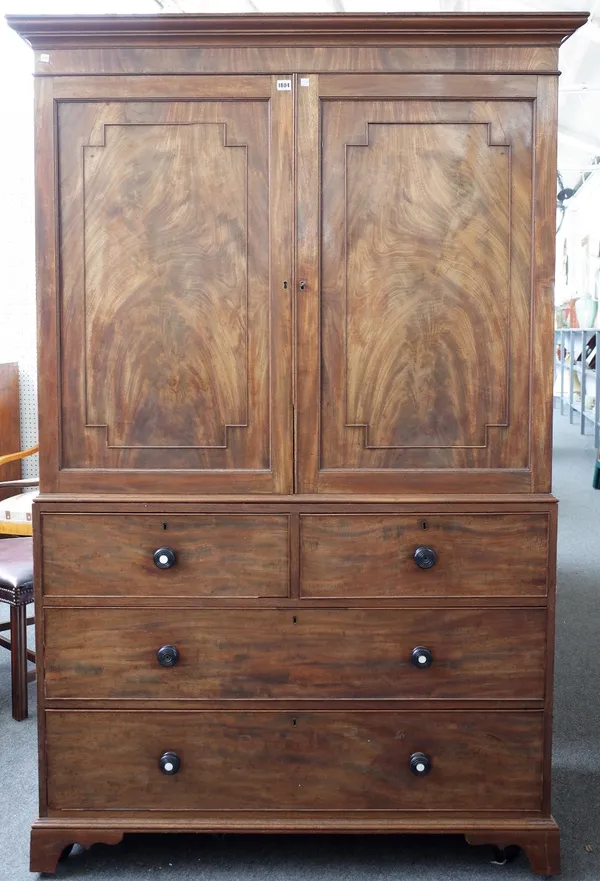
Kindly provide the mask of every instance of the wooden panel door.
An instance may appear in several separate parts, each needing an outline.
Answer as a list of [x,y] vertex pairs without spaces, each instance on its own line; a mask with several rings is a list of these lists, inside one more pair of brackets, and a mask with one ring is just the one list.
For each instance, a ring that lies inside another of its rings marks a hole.
[[[552,83],[538,85],[536,77],[368,75],[321,75],[299,90],[298,201],[299,266],[298,433],[298,474],[301,491],[549,491],[547,450],[550,437],[552,222],[553,163],[541,139],[552,132],[554,108]],[[534,200],[540,221],[534,225]],[[318,179],[319,203],[313,198]]]
[[[44,340],[45,359],[58,383],[43,404],[43,489],[238,492],[290,491],[292,483],[291,316],[292,141],[292,94],[277,89],[276,77],[67,77],[55,81],[58,253],[57,289],[43,271],[42,326],[51,337]],[[43,187],[50,158],[45,152],[41,174]],[[53,234],[48,216],[41,235]],[[58,338],[53,340],[54,321],[58,321]]]

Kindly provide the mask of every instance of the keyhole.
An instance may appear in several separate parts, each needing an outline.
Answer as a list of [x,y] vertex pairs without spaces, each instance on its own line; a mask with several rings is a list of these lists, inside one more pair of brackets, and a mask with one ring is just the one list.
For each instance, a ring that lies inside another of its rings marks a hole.
[[287,280],[283,282],[283,287],[286,291],[288,288],[288,282]]
[[167,522],[163,522],[162,524],[162,528],[163,530],[167,530]]
[[293,624],[297,624],[297,616],[293,616]]
[[292,724],[295,728],[297,725],[297,720],[298,719],[294,718],[292,720]]
[[428,528],[428,524],[426,520],[422,520],[424,521],[421,521],[421,526],[422,530],[427,530]]

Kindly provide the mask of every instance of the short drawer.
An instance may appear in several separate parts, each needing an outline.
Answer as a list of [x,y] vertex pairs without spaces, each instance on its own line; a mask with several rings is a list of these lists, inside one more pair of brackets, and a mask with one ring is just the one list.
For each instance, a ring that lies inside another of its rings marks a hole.
[[311,809],[345,811],[370,810],[482,810],[537,811],[541,810],[543,714],[533,711],[464,712],[328,711],[297,712],[159,711],[48,711],[46,715],[48,798],[50,810],[84,810],[107,811],[152,810],[159,813],[180,810],[276,810]]
[[224,610],[138,609],[47,609],[44,614],[45,650],[45,688],[48,699],[244,700],[417,699],[541,699],[544,695],[546,614],[544,609],[410,609]]
[[[493,514],[395,515],[391,514],[355,515],[302,515],[301,520],[301,594],[306,597],[453,596],[544,596],[547,592],[549,519],[546,513],[516,514]],[[420,548],[434,553],[421,552],[420,563],[433,563],[430,568],[420,568],[414,558]]]
[[[189,515],[49,514],[42,515],[43,591],[45,596],[68,595],[97,595],[286,597],[289,592],[289,528],[288,515],[201,514]],[[174,564],[169,568],[159,568],[154,561],[155,552],[162,547],[174,552]]]

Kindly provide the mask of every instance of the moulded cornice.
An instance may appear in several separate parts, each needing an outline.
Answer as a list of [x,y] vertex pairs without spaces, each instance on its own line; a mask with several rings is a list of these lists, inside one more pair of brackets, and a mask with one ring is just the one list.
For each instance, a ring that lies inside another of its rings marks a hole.
[[560,13],[450,13],[428,14],[418,13],[396,14],[247,14],[243,15],[225,14],[88,15],[72,16],[7,16],[7,23],[35,49],[123,46],[211,45],[269,45],[273,46],[318,45],[532,45],[557,46],[587,21],[588,12],[564,12]]

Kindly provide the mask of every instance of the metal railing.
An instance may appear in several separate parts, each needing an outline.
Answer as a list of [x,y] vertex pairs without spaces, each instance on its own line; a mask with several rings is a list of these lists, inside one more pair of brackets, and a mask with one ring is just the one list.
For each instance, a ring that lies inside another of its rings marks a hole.
[[595,446],[600,448],[600,372],[597,360],[597,342],[600,342],[600,329],[592,328],[576,329],[562,328],[555,330],[555,348],[554,353],[555,375],[554,397],[558,399],[561,414],[568,413],[570,424],[579,421],[581,435],[593,434]]

